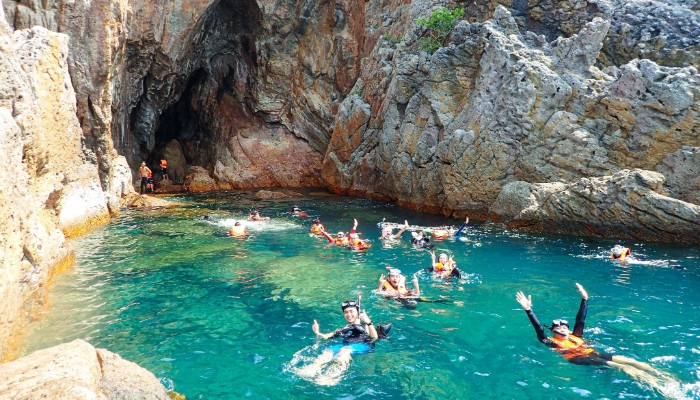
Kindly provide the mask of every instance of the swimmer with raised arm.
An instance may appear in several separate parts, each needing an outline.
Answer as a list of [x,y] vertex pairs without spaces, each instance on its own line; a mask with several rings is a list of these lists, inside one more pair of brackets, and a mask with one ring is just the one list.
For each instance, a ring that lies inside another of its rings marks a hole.
[[553,333],[552,337],[547,336],[542,325],[536,317],[532,309],[532,301],[531,296],[527,296],[520,290],[516,295],[516,300],[525,311],[536,332],[538,340],[562,354],[566,360],[574,364],[616,367],[634,378],[647,383],[653,388],[663,392],[664,388],[660,381],[676,382],[667,374],[658,370],[650,365],[624,356],[602,353],[589,347],[583,339],[584,328],[587,311],[587,305],[588,295],[586,291],[580,284],[575,284],[582,298],[575,322],[574,329],[570,332],[568,321],[561,319],[554,319],[549,329]]
[[343,343],[324,350],[312,363],[296,370],[297,375],[307,379],[312,379],[315,383],[328,386],[336,384],[342,377],[343,373],[348,369],[353,354],[361,354],[369,352],[372,348],[379,335],[372,322],[364,310],[360,311],[359,301],[348,300],[341,303],[341,307],[344,317],[348,324],[329,333],[321,333],[318,321],[314,320],[312,326],[312,330],[317,337],[326,340],[334,338],[343,338]]

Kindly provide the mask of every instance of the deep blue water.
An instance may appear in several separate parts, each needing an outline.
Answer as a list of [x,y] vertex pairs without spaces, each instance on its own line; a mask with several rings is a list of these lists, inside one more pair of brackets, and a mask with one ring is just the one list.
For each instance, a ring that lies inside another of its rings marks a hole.
[[[642,262],[622,264],[608,259],[609,250],[617,241],[527,235],[488,225],[470,224],[468,242],[446,241],[437,243],[437,250],[453,254],[465,276],[459,283],[444,283],[421,271],[431,263],[428,252],[410,247],[410,232],[392,247],[382,246],[376,224],[380,219],[428,226],[459,225],[461,221],[416,213],[381,202],[316,194],[293,200],[259,201],[249,191],[173,197],[184,206],[162,210],[126,211],[108,226],[74,242],[78,265],[58,278],[50,294],[51,307],[46,317],[30,326],[28,352],[78,338],[108,349],[154,372],[167,386],[193,399],[365,398],[413,399],[516,398],[663,398],[662,394],[614,369],[573,365],[539,342],[525,314],[514,299],[518,289],[532,295],[535,312],[543,323],[562,316],[573,322],[580,299],[574,283],[579,282],[590,292],[586,336],[597,350],[634,357],[673,375],[680,386],[667,385],[666,397],[700,399],[700,248],[644,243],[625,243]],[[323,387],[298,377],[291,369],[317,355],[326,344],[314,339],[310,323],[317,318],[324,333],[345,324],[339,302],[363,294],[363,306],[376,323],[393,322],[390,339],[379,341],[371,354],[356,356],[340,383]],[[411,309],[372,293],[387,265],[401,269],[407,276],[417,272],[425,297],[442,302],[423,302]],[[363,237],[373,240],[373,247],[363,253],[326,245],[326,241],[308,234],[311,218],[294,218],[284,214],[295,204],[322,220],[329,232],[348,231],[356,217]],[[247,240],[232,239],[225,234],[236,219],[244,219],[252,206],[271,218],[271,222],[248,226],[253,235]]]

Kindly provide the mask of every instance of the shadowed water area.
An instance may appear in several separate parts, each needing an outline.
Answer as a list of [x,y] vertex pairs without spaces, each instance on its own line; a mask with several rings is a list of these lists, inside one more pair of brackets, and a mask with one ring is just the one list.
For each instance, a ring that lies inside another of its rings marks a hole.
[[[184,206],[165,210],[126,211],[110,224],[73,243],[78,256],[75,268],[57,278],[50,295],[51,305],[46,317],[30,326],[27,352],[79,338],[108,349],[152,371],[167,386],[193,399],[364,398],[663,398],[660,394],[615,369],[573,365],[537,341],[533,328],[514,297],[518,289],[533,296],[533,309],[544,324],[561,317],[573,322],[581,298],[574,284],[579,281],[590,295],[585,336],[597,350],[634,357],[676,376],[681,386],[669,389],[667,397],[700,398],[700,249],[648,243],[625,243],[642,262],[620,263],[607,258],[615,241],[526,235],[487,225],[470,225],[466,242],[451,240],[436,243],[436,251],[453,254],[464,275],[460,282],[446,283],[421,270],[431,265],[429,253],[410,246],[410,232],[406,232],[399,243],[386,247],[378,239],[381,230],[375,224],[382,219],[428,226],[461,224],[459,220],[415,213],[386,203],[317,194],[294,200],[256,200],[251,192],[224,192],[197,196],[173,197]],[[324,333],[345,325],[339,301],[355,298],[362,293],[362,305],[375,323],[393,322],[389,340],[381,340],[370,354],[355,356],[344,378],[336,386],[320,386],[299,378],[291,369],[319,354],[328,342],[316,340],[310,326],[317,318]],[[412,309],[372,293],[386,266],[398,267],[408,276],[418,273],[424,297],[442,302],[422,302]],[[328,246],[325,239],[308,235],[311,218],[295,218],[286,214],[295,203],[312,216],[319,216],[329,232],[348,231],[357,217],[362,237],[372,239],[373,247],[363,252]],[[245,219],[252,206],[272,220],[247,226],[252,235],[246,240],[229,238],[225,232],[237,220]]]

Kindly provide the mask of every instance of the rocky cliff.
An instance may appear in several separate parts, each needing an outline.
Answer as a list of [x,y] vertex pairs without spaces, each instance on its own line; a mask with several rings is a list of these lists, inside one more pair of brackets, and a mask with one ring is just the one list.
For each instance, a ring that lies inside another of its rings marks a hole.
[[[2,244],[0,355],[6,351],[6,337],[17,325],[22,304],[39,292],[56,267],[71,257],[64,238],[90,224],[104,222],[118,207],[117,198],[132,189],[136,169],[143,159],[155,169],[161,157],[169,159],[172,179],[192,190],[278,186],[325,186],[336,192],[391,200],[415,209],[450,215],[495,216],[520,227],[547,223],[550,231],[570,231],[567,220],[590,227],[601,223],[596,210],[621,196],[620,187],[608,183],[623,171],[637,169],[655,174],[646,188],[665,198],[645,202],[642,195],[624,197],[628,208],[643,207],[644,215],[663,215],[672,202],[692,215],[700,201],[699,55],[700,19],[696,2],[679,0],[671,2],[606,0],[449,2],[442,0],[302,0],[202,0],[159,2],[141,0],[43,1],[4,1],[0,22],[0,139]],[[447,5],[466,5],[466,14],[434,54],[421,49],[418,41],[428,33],[416,21]],[[582,208],[554,217],[565,209],[521,200],[548,191],[532,184],[549,184],[567,196],[582,187],[615,188],[611,198],[575,203]],[[619,211],[614,229],[596,231],[649,239],[674,240],[689,231],[669,221],[654,222],[669,235],[657,236],[635,214]],[[527,213],[534,205],[545,212]],[[687,240],[699,243],[697,232]]]

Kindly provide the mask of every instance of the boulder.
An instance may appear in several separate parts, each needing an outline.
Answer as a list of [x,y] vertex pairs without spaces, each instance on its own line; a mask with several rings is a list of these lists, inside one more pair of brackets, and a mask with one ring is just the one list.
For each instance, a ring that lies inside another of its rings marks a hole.
[[130,193],[122,198],[122,202],[123,206],[130,208],[146,208],[169,207],[178,206],[181,204],[178,203],[152,196],[145,195],[141,195],[134,192]]
[[568,183],[542,183],[512,182],[505,186],[490,209],[492,218],[511,227],[533,232],[559,233],[588,236],[628,238],[651,241],[675,241],[700,244],[700,238],[697,234],[700,229],[700,206],[669,197],[665,193],[663,187],[665,179],[659,172],[636,169],[620,171],[612,175],[594,178],[584,178]]
[[218,189],[216,181],[212,178],[207,170],[198,166],[192,166],[187,169],[183,184],[183,188],[188,192],[204,192]]
[[117,399],[170,400],[166,389],[153,374],[134,363],[123,359],[118,355],[105,349],[97,349],[85,341],[79,339],[72,342],[37,351],[19,359],[0,365],[0,398],[22,400],[45,399],[68,400]]

